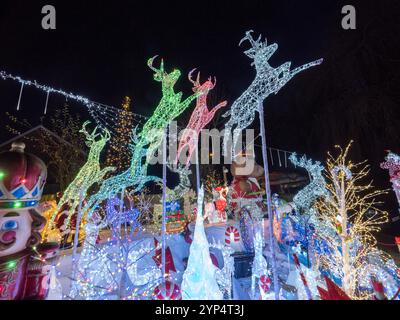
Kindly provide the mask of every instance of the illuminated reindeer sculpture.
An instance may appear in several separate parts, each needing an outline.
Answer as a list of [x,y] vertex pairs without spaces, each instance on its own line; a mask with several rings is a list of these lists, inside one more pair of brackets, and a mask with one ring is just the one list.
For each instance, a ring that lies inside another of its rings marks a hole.
[[109,178],[102,183],[99,191],[90,198],[85,207],[84,211],[88,210],[88,217],[90,217],[98,205],[105,200],[115,197],[119,193],[124,192],[125,189],[129,187],[133,187],[132,193],[141,190],[145,184],[151,181],[160,181],[158,177],[147,175],[147,162],[143,163],[143,159],[147,153],[147,149],[143,147],[143,145],[136,133],[137,128],[135,128],[132,133],[132,142],[129,146],[132,156],[130,166],[129,168],[120,174]]
[[87,126],[91,123],[87,120],[80,131],[86,136],[86,144],[90,149],[87,161],[80,170],[73,181],[70,184],[64,192],[62,197],[58,203],[57,209],[53,215],[51,221],[50,226],[53,224],[58,212],[64,204],[69,203],[69,213],[66,222],[66,226],[68,226],[71,218],[79,204],[80,198],[81,194],[84,200],[90,187],[97,183],[100,184],[102,180],[107,173],[115,170],[115,167],[107,167],[103,169],[100,168],[100,156],[101,152],[111,137],[109,131],[103,128],[103,132],[97,132],[98,128],[97,126],[91,134],[87,130]]
[[309,174],[310,178],[310,183],[302,189],[294,196],[293,201],[297,211],[301,214],[306,214],[310,215],[313,211],[312,207],[313,207],[315,201],[320,197],[327,195],[326,184],[323,173],[324,168],[319,161],[314,162],[310,159],[308,159],[304,156],[298,159],[296,153],[292,153],[289,159],[296,167],[300,167],[306,169]]
[[[119,175],[110,178],[104,181],[100,189],[95,195],[91,197],[86,207],[89,211],[89,216],[98,205],[103,201],[116,195],[129,187],[133,187],[133,192],[137,192],[143,188],[145,184],[151,181],[160,181],[159,177],[149,176],[147,174],[148,161],[160,145],[162,141],[165,130],[171,121],[182,113],[190,104],[201,93],[193,95],[182,101],[182,92],[174,93],[174,87],[181,74],[179,70],[175,69],[170,73],[164,72],[164,65],[162,59],[160,69],[153,68],[153,62],[156,56],[148,60],[148,66],[155,72],[154,79],[162,83],[162,98],[152,116],[148,119],[140,133],[136,136],[136,127],[132,138],[133,142],[130,146],[132,153],[132,157],[130,167],[124,172]],[[143,159],[147,154],[147,159],[143,165]]]
[[154,79],[162,83],[162,97],[158,105],[151,118],[145,124],[139,136],[143,143],[150,145],[148,150],[147,157],[148,159],[153,156],[156,150],[162,142],[165,131],[170,122],[184,112],[196,98],[204,92],[200,91],[182,101],[182,92],[175,93],[174,87],[181,74],[179,70],[175,69],[170,73],[165,72],[163,60],[161,60],[160,68],[156,69],[153,65],[154,59],[158,56],[156,56],[148,60],[148,66],[155,72]]
[[194,68],[188,75],[189,80],[193,83],[193,92],[200,95],[197,97],[196,106],[190,118],[189,122],[180,139],[177,154],[177,160],[179,159],[184,148],[188,145],[188,154],[186,160],[186,166],[188,166],[190,162],[193,153],[196,148],[201,130],[211,121],[217,111],[221,108],[227,106],[227,101],[221,102],[209,111],[207,104],[207,99],[209,91],[215,87],[216,83],[216,79],[214,76],[214,84],[210,76],[207,81],[202,84],[200,82],[200,71],[197,75],[197,79],[193,82],[192,78],[192,74],[195,70]]
[[282,87],[297,74],[311,67],[321,64],[324,59],[320,59],[303,65],[290,71],[291,63],[287,62],[274,69],[268,62],[270,58],[279,46],[275,43],[267,46],[267,39],[265,43],[261,42],[261,34],[256,41],[251,35],[252,31],[246,31],[246,36],[240,41],[239,46],[246,40],[250,41],[251,48],[243,53],[254,61],[250,64],[256,68],[256,76],[252,83],[232,105],[230,110],[222,116],[227,118],[230,114],[230,119],[226,124],[224,138],[224,153],[227,154],[227,144],[231,130],[235,126],[233,135],[232,154],[234,155],[234,148],[238,140],[242,130],[248,127],[254,120],[257,111],[263,107],[262,103],[272,93],[277,94]]

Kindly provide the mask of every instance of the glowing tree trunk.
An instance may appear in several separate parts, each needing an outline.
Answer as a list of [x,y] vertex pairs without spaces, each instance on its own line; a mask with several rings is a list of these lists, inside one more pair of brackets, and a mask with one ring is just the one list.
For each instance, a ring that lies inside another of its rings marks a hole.
[[340,173],[340,179],[335,172],[332,172],[333,181],[335,188],[337,196],[338,194],[339,204],[338,211],[341,223],[341,232],[340,236],[341,240],[343,261],[343,287],[345,292],[349,292],[351,283],[350,274],[351,269],[350,264],[350,258],[348,242],[348,232],[347,223],[348,219],[346,206],[345,189],[345,175]]

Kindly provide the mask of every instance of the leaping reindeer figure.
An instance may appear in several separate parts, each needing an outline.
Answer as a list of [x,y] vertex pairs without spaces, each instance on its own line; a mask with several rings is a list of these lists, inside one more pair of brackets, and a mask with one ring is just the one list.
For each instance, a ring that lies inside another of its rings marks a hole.
[[326,187],[326,183],[322,173],[324,168],[319,161],[314,162],[310,159],[308,159],[304,156],[298,159],[296,153],[292,153],[289,159],[296,167],[301,167],[307,170],[309,174],[310,178],[310,183],[302,189],[294,196],[293,201],[296,208],[300,214],[305,214],[309,215],[312,214],[312,208],[315,202],[318,198],[327,194]]
[[305,64],[290,71],[291,62],[287,62],[274,69],[268,62],[270,58],[279,46],[275,43],[267,46],[267,39],[265,43],[261,42],[261,34],[256,41],[251,35],[252,30],[246,32],[246,36],[240,41],[239,46],[246,40],[250,41],[251,48],[244,52],[253,62],[250,64],[256,68],[256,76],[252,83],[232,105],[231,109],[222,116],[225,117],[230,116],[230,120],[226,123],[224,141],[224,153],[227,154],[227,144],[230,133],[233,127],[236,126],[233,136],[232,152],[238,140],[241,131],[249,126],[254,120],[256,111],[261,107],[264,100],[272,93],[277,94],[282,87],[297,74],[311,67],[321,64],[324,59],[321,59]]
[[163,95],[158,105],[151,118],[147,121],[142,130],[139,136],[143,144],[150,144],[148,151],[148,159],[153,155],[155,151],[160,145],[166,128],[170,123],[174,119],[184,112],[190,105],[193,100],[200,96],[204,92],[200,91],[182,101],[182,92],[175,93],[174,87],[181,74],[179,70],[175,69],[170,73],[165,72],[163,59],[161,62],[159,70],[153,66],[154,59],[158,56],[148,59],[148,66],[155,72],[154,79],[162,83],[162,93]]
[[57,208],[51,219],[50,227],[52,225],[60,209],[65,203],[69,203],[69,214],[66,222],[68,227],[71,218],[79,204],[80,198],[80,194],[82,194],[83,199],[86,197],[88,189],[96,183],[101,183],[102,179],[107,173],[115,170],[115,167],[107,167],[101,170],[99,161],[101,152],[111,136],[107,129],[103,129],[103,132],[97,132],[98,127],[95,128],[92,133],[87,132],[87,127],[90,123],[90,121],[86,121],[80,131],[86,136],[86,144],[90,149],[87,161],[80,170],[73,181],[70,184],[64,192],[62,197],[58,203]]
[[132,134],[132,142],[129,146],[132,156],[130,166],[129,168],[120,174],[109,178],[103,182],[97,193],[91,197],[85,206],[84,211],[88,211],[88,217],[92,217],[91,216],[98,205],[105,200],[115,197],[118,193],[122,192],[129,187],[133,187],[132,192],[136,192],[142,189],[147,182],[154,181],[160,181],[158,177],[147,175],[147,162],[143,163],[143,159],[147,153],[147,149],[143,147],[143,143],[138,137],[136,133],[137,128],[134,128]]
[[221,108],[227,106],[227,101],[221,102],[209,111],[207,104],[207,99],[209,91],[215,87],[216,83],[216,79],[214,76],[214,84],[210,76],[207,81],[202,84],[200,82],[200,71],[197,75],[197,79],[193,82],[192,77],[192,73],[196,70],[194,69],[188,73],[189,81],[193,83],[193,92],[200,94],[197,98],[196,106],[191,116],[188,124],[180,140],[177,153],[177,161],[179,158],[184,148],[188,145],[188,153],[186,161],[186,166],[188,167],[193,153],[196,148],[201,130],[211,121],[217,111]]
[[164,72],[164,65],[162,59],[160,69],[153,68],[153,62],[156,56],[148,60],[148,66],[155,72],[154,79],[162,83],[162,90],[163,96],[152,116],[148,119],[140,133],[137,136],[135,128],[132,139],[133,143],[129,146],[132,152],[132,157],[130,167],[124,172],[119,175],[110,178],[104,181],[100,189],[95,195],[91,197],[85,208],[90,210],[88,214],[90,216],[95,208],[103,201],[116,195],[129,187],[134,187],[133,192],[141,190],[146,183],[150,181],[160,181],[159,177],[147,176],[147,171],[148,161],[142,164],[143,157],[147,156],[147,160],[152,156],[161,143],[166,128],[172,120],[181,114],[199,94],[195,94],[182,101],[182,92],[174,93],[174,86],[179,78],[181,73],[176,69],[170,73]]

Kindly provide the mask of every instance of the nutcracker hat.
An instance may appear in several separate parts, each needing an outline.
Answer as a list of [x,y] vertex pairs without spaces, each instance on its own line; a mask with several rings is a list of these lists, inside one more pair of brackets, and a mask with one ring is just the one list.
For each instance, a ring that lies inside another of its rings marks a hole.
[[16,209],[25,208],[30,208],[34,207],[39,203],[47,177],[47,168],[43,161],[34,155],[24,152],[25,146],[24,142],[14,142],[10,151],[0,153],[0,209],[12,208]]

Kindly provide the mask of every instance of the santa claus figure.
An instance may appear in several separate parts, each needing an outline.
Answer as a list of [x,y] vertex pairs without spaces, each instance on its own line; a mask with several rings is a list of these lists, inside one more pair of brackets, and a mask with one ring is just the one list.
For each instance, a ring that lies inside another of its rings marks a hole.
[[46,221],[37,210],[38,203],[41,197],[47,174],[46,166],[39,158],[24,152],[25,143],[13,143],[11,151],[0,153],[0,300],[42,299],[46,298],[48,291],[49,270],[47,266],[56,255],[58,246],[52,244],[40,245],[41,237],[40,232]]
[[[253,158],[247,158],[243,163],[233,162],[231,166],[231,173],[233,177],[231,197],[232,199],[232,207],[236,213],[246,206],[253,206],[255,203],[264,212],[265,208],[262,197],[265,192],[262,189],[258,181],[264,177],[264,170],[260,165],[256,164]],[[248,163],[254,164],[251,167]]]

